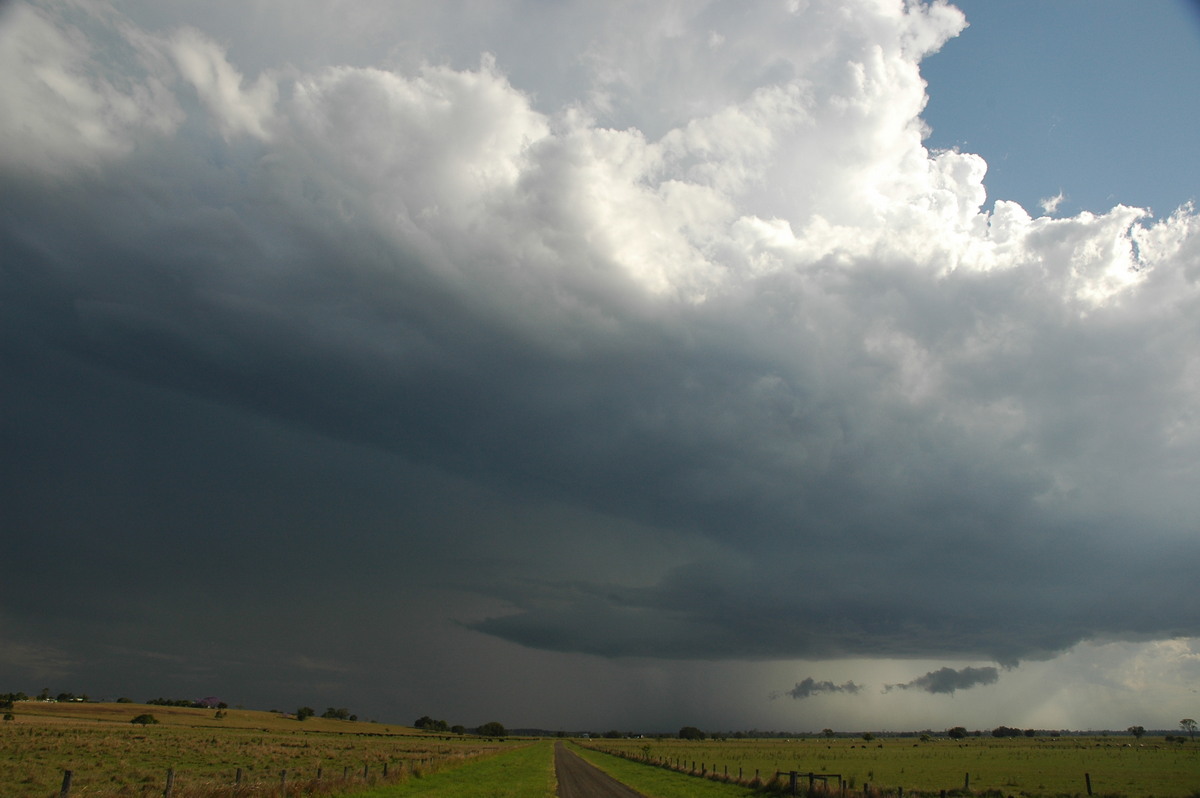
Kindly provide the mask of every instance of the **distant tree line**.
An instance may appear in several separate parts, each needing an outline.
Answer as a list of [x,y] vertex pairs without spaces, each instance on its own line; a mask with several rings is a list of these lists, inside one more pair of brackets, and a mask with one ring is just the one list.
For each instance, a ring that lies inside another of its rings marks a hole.
[[[79,695],[67,692],[60,693],[56,696],[51,694],[49,688],[43,688],[35,700],[64,702],[77,701],[89,701],[87,694]],[[11,708],[14,702],[32,700],[25,692],[0,693],[0,708]]]
[[461,725],[450,725],[444,720],[435,719],[426,715],[419,718],[413,722],[413,727],[425,731],[440,733],[448,732],[460,735],[471,733],[481,736],[490,737],[505,737],[508,733],[505,727],[498,722],[491,721],[473,729],[468,729]]

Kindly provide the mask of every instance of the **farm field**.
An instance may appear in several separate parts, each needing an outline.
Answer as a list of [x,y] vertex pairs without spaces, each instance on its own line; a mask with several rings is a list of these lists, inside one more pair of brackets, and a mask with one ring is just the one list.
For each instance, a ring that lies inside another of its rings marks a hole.
[[[0,723],[0,798],[57,798],[66,770],[72,771],[71,796],[162,796],[169,768],[174,770],[174,795],[178,798],[232,793],[238,769],[242,769],[242,787],[278,794],[281,783],[290,786],[289,793],[343,793],[430,774],[517,747],[520,743],[448,735],[424,736],[408,727],[315,718],[299,721],[276,713],[229,709],[218,719],[214,710],[132,704],[50,704],[20,701],[12,711],[15,719]],[[159,723],[145,726],[131,724],[131,719],[142,713],[152,714]]]
[[747,782],[758,772],[765,783],[778,772],[838,774],[851,790],[860,791],[868,785],[874,790],[935,793],[963,789],[969,773],[969,791],[1014,796],[1062,796],[1087,795],[1085,773],[1090,774],[1094,795],[1119,795],[1131,798],[1178,798],[1200,794],[1200,745],[1167,743],[1162,738],[1103,737],[930,739],[927,743],[914,738],[886,738],[865,742],[857,739],[737,740],[690,741],[666,739],[587,740],[590,748],[682,767],[738,777],[739,770]]

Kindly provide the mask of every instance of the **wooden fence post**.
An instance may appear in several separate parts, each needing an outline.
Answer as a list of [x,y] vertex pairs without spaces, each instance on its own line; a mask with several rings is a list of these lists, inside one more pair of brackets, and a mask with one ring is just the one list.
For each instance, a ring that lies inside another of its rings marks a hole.
[[969,792],[970,788],[970,775],[968,771],[964,777],[964,786],[963,788],[964,792]]
[[73,771],[65,769],[60,790],[60,798],[67,798],[70,792],[73,775]]
[[1093,794],[1091,782],[1090,778],[1090,774],[1085,772],[1085,781],[1087,793],[1088,796],[1092,796]]
[[168,798],[172,795],[174,784],[175,773],[173,769],[168,769],[167,774],[166,786],[164,792],[164,797]]
[[240,766],[236,770],[235,781],[235,785],[239,787],[242,783],[243,777],[243,770]]
[[287,772],[286,768],[280,771],[280,781],[281,791],[286,795]]

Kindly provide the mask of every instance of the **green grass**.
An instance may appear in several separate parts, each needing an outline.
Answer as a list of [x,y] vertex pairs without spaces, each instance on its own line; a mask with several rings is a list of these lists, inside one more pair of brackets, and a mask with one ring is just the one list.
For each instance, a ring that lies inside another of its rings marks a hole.
[[1130,798],[1178,798],[1200,794],[1200,745],[1167,743],[1160,738],[1084,737],[995,739],[974,737],[959,741],[938,738],[925,743],[913,738],[878,739],[868,743],[856,739],[736,740],[694,742],[677,740],[596,740],[594,747],[681,765],[736,774],[739,767],[747,781],[759,770],[763,781],[769,781],[778,770],[840,774],[853,790],[860,791],[867,784],[877,790],[933,793],[961,789],[969,772],[971,792],[989,792],[1006,796],[1086,796],[1085,772],[1090,774],[1093,792],[1101,796],[1121,795]]
[[411,778],[400,784],[383,786],[361,792],[350,793],[356,798],[405,798],[409,796],[436,796],[440,798],[554,798],[557,787],[553,764],[553,744],[548,741],[541,741],[429,776]]
[[747,787],[705,779],[609,755],[591,749],[575,747],[576,751],[587,760],[618,780],[650,798],[763,798],[763,794]]

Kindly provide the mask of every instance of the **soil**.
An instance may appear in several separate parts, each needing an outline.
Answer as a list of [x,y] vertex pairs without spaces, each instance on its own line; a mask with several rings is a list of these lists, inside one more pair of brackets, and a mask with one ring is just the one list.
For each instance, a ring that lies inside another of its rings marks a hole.
[[645,798],[641,794],[616,780],[570,751],[561,743],[557,743],[555,749],[555,763],[559,798]]

